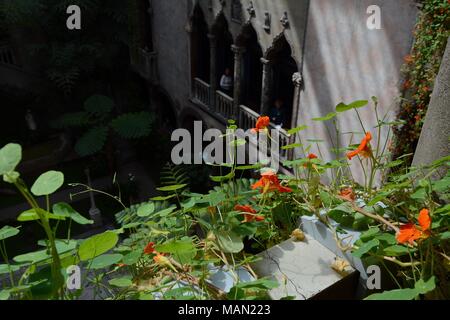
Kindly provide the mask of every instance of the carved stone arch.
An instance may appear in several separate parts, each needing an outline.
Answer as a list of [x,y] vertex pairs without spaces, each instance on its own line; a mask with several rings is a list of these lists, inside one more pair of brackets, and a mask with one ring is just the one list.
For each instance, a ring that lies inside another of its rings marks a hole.
[[231,39],[233,39],[233,35],[230,31],[229,25],[230,26],[228,19],[227,19],[223,10],[220,10],[216,15],[212,24],[210,27],[210,33],[217,36],[220,32],[226,31],[231,37]]
[[[263,95],[264,93],[263,103],[266,111],[272,109],[276,113],[276,109],[282,109],[282,114],[278,119],[273,122],[276,124],[282,124],[286,128],[292,127],[296,122],[298,106],[297,95],[298,91],[292,79],[297,78],[299,70],[299,64],[294,53],[293,47],[288,41],[284,32],[280,32],[274,39],[271,46],[266,51],[264,57],[266,74],[268,79],[264,84]],[[278,105],[282,106],[275,108]]]
[[258,42],[262,49],[261,42],[261,40],[256,28],[253,25],[252,21],[250,20],[249,20],[244,23],[243,24],[238,34],[235,39],[235,45],[241,47],[245,45],[247,39],[248,39],[249,32],[252,28],[253,29],[256,35]]
[[264,58],[270,61],[273,56],[277,54],[278,51],[282,49],[282,46],[286,44],[288,45],[291,52],[291,57],[295,62],[297,66],[298,69],[299,66],[299,62],[295,54],[296,54],[295,51],[294,47],[290,41],[286,36],[284,31],[282,31],[276,36],[274,38],[271,45],[268,47],[264,54]]
[[234,65],[234,56],[231,48],[234,42],[234,39],[229,27],[229,23],[223,11],[221,11],[217,16],[211,28],[211,36],[214,37],[216,47],[215,50],[215,55],[214,59],[212,63],[215,63],[216,73],[215,79],[217,85],[220,81],[220,79],[226,69],[230,69],[232,72]]
[[210,68],[209,63],[204,62],[210,60],[210,52],[208,35],[210,31],[207,21],[207,18],[199,2],[197,1],[192,10],[189,26],[190,42],[191,76],[192,79],[199,78],[205,81],[209,82],[210,74]]

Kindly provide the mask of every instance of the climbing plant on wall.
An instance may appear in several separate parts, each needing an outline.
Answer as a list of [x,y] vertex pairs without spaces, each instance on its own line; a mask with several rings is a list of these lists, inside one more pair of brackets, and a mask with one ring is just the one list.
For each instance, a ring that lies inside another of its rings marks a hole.
[[446,0],[422,0],[419,5],[421,6],[419,17],[414,32],[415,39],[411,53],[404,58],[405,62],[402,70],[405,76],[403,87],[403,100],[398,114],[398,118],[402,123],[393,128],[396,134],[396,141],[393,152],[394,156],[399,156],[403,154],[413,153],[416,147],[429,103],[434,84],[435,79],[438,73],[442,57],[446,46],[447,40],[450,35],[450,1]]

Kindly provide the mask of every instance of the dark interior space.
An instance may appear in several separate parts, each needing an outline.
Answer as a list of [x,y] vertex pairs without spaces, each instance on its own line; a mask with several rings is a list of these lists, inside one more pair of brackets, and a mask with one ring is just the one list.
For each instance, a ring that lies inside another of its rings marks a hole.
[[195,5],[194,12],[192,19],[191,47],[191,70],[192,78],[196,77],[208,83],[209,83],[210,71],[209,67],[210,55],[209,43],[208,34],[208,29],[203,12],[199,5]]

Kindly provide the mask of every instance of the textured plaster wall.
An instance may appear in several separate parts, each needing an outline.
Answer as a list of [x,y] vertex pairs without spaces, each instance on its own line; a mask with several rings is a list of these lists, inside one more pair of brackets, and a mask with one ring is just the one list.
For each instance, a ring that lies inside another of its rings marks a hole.
[[[381,116],[389,111],[392,119],[395,114],[401,79],[400,70],[404,56],[409,53],[413,39],[412,32],[416,20],[417,10],[412,0],[312,0],[310,4],[306,36],[303,71],[304,85],[300,103],[299,122],[310,122],[311,118],[323,116],[332,111],[341,100],[348,103],[358,99],[370,99],[371,95],[379,98]],[[313,127],[305,132],[305,138],[315,138],[327,140],[320,146],[324,157],[329,159],[333,156],[329,152],[331,145],[325,126],[321,123],[316,123]],[[341,132],[360,131],[360,135],[354,137],[357,143],[362,137],[362,130],[354,112],[339,115],[339,125]],[[381,9],[381,30],[370,30],[365,26],[368,16],[366,12],[368,5],[377,4]],[[366,130],[372,130],[375,145],[378,138],[375,131],[376,120],[373,105],[360,110],[363,121],[366,125]],[[388,132],[383,129],[380,140],[384,142]],[[348,143],[352,135],[347,135],[344,144]],[[358,163],[354,169],[359,169]],[[357,175],[361,178],[361,172]]]
[[190,79],[189,37],[186,28],[189,18],[189,1],[171,0],[156,0],[152,2],[153,10],[152,22],[154,47],[157,52],[158,66],[160,85],[170,96],[175,105],[176,111],[179,113],[184,106],[189,97]]

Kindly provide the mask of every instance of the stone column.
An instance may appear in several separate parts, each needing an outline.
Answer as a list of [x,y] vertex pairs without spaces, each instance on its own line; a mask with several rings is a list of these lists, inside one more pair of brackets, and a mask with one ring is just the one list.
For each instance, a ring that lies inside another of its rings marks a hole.
[[303,83],[303,79],[301,73],[297,72],[292,75],[292,79],[294,86],[294,95],[293,102],[292,115],[291,128],[295,128],[297,125],[300,101],[301,88]]
[[262,88],[262,92],[260,112],[261,115],[264,115],[268,113],[270,109],[271,98],[272,86],[272,66],[269,60],[265,59],[266,58],[261,58],[261,62],[263,63],[263,67]]
[[[450,154],[450,145],[449,141],[450,131],[450,37],[447,43],[446,50],[442,60],[440,70],[435,82],[434,89],[431,98],[418,144],[415,153],[413,161],[413,166],[427,165]],[[443,169],[433,177],[436,178],[445,175],[447,170]]]
[[[299,125],[298,123],[300,103],[300,99],[301,91],[303,83],[303,79],[301,73],[297,72],[292,75],[292,81],[294,85],[294,95],[292,103],[293,108],[292,106],[291,128],[295,128]],[[294,153],[295,151],[296,150],[292,149],[288,151],[288,159],[291,160],[294,158]],[[296,143],[297,138],[297,134],[296,134],[290,138],[290,143]]]
[[208,36],[210,44],[210,62],[209,60],[210,66],[210,106],[214,111],[215,107],[215,93],[217,89],[217,84],[216,63],[216,59],[217,41],[216,36],[212,34],[208,34]]
[[232,44],[231,49],[234,53],[234,79],[233,86],[234,92],[233,90],[234,108],[234,115],[237,120],[239,113],[239,108],[241,100],[241,91],[242,87],[241,83],[242,63],[242,57],[244,52],[246,48],[233,45]]

